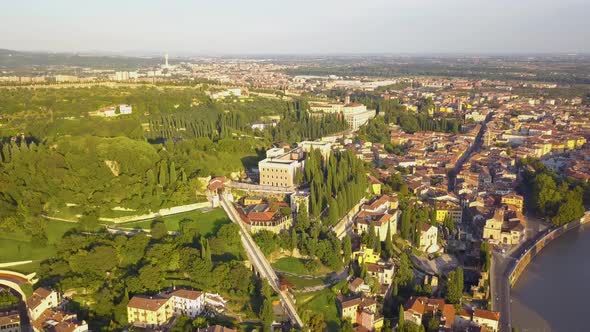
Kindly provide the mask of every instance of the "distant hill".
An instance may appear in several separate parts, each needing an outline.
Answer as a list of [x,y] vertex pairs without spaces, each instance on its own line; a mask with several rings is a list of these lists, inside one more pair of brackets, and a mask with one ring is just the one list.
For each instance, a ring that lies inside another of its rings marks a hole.
[[6,70],[20,72],[29,72],[33,70],[58,69],[61,67],[90,67],[100,69],[136,69],[139,67],[154,66],[162,63],[162,57],[152,58],[130,57],[110,55],[103,55],[87,53],[61,53],[27,52],[4,49],[0,49],[0,70]]

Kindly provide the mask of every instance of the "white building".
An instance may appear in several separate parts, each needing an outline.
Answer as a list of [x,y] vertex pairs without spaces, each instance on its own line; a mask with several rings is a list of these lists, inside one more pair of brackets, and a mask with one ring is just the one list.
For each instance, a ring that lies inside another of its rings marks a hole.
[[115,74],[114,79],[117,81],[122,81],[129,80],[129,72],[125,71],[116,71]]
[[281,148],[274,148],[267,151],[267,158],[259,162],[260,184],[269,186],[290,188],[295,186],[295,176],[298,171],[303,171],[303,155],[301,149],[296,149],[286,152]]
[[361,104],[354,103],[345,105],[343,109],[343,115],[345,120],[349,126],[353,130],[357,130],[361,126],[367,123],[368,121],[376,116],[376,110],[367,110],[366,106]]
[[11,312],[0,312],[0,332],[21,332],[20,319],[20,318],[19,314],[15,311]]
[[202,311],[205,307],[205,294],[199,291],[188,290],[184,289],[179,289],[170,294],[171,296],[172,304],[175,315],[186,315],[193,319],[203,312]]
[[211,98],[214,99],[219,99],[229,97],[231,96],[236,97],[240,97],[242,92],[240,88],[231,88],[223,91],[211,94]]
[[125,115],[133,113],[132,112],[132,107],[129,105],[125,104],[121,104],[120,106],[119,104],[119,110],[121,115]]
[[485,326],[495,332],[499,330],[500,313],[498,312],[491,311],[475,308],[473,314],[473,319],[472,317],[473,322],[480,326]]
[[298,147],[301,147],[304,152],[308,153],[312,151],[313,150],[319,150],[324,158],[328,158],[331,152],[332,146],[332,144],[328,142],[322,141],[303,141],[299,143],[298,142]]
[[48,309],[55,307],[59,304],[59,297],[56,291],[43,288],[37,288],[29,298],[27,298],[26,302],[30,319],[33,321],[40,317],[43,312]]
[[438,251],[438,246],[437,242],[438,234],[438,230],[435,226],[428,224],[422,224],[422,227],[420,237],[420,241],[419,250],[430,253]]

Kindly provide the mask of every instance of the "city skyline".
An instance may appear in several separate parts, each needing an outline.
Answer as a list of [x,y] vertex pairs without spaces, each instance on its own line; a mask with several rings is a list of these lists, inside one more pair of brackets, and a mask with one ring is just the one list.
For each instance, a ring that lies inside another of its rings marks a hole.
[[590,5],[580,0],[568,0],[563,2],[526,0],[515,3],[503,0],[493,2],[453,0],[442,3],[429,0],[409,1],[370,1],[359,3],[352,1],[324,1],[317,3],[306,0],[298,2],[278,3],[262,0],[245,3],[226,1],[222,3],[191,3],[183,0],[164,4],[154,1],[117,3],[110,1],[86,5],[83,9],[70,0],[49,3],[33,0],[10,3],[0,15],[0,28],[11,33],[0,36],[0,48],[29,51],[74,52],[95,52],[143,55],[168,52],[172,56],[176,55],[285,54],[482,54],[589,53],[590,47],[585,41],[590,37],[590,23],[583,18]]

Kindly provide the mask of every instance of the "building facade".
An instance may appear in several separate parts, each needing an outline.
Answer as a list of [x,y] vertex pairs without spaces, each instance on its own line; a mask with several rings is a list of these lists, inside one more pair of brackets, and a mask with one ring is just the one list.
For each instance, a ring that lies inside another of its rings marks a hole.
[[134,296],[129,302],[127,306],[128,322],[136,326],[153,328],[161,326],[167,323],[173,316],[174,312],[173,307],[173,303],[170,298],[152,297],[144,297]]
[[59,297],[56,291],[43,288],[37,288],[29,298],[27,298],[26,302],[30,319],[33,321],[40,317],[46,310],[55,307],[59,304]]
[[267,158],[259,162],[260,185],[263,185],[275,187],[292,188],[296,185],[295,180],[297,172],[301,172],[303,168],[303,155],[301,149],[295,149],[288,152],[284,152],[280,154],[275,151],[269,156],[267,151]]

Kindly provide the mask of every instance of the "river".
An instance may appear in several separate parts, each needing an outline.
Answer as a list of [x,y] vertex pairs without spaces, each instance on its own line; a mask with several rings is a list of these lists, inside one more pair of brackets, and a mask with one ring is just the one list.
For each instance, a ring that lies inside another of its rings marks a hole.
[[590,331],[590,225],[587,224],[568,232],[547,245],[531,262],[520,277],[515,286],[511,291],[511,308],[512,326],[517,328],[519,332],[539,332],[550,331],[567,332]]

